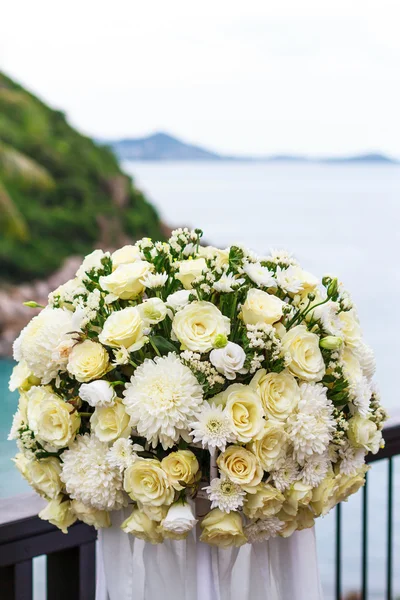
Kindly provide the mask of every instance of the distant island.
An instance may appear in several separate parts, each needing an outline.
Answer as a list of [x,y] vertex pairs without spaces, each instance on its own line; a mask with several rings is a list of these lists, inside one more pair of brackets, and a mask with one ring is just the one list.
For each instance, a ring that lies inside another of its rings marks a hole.
[[214,152],[202,147],[185,142],[164,132],[159,132],[142,138],[127,138],[116,140],[101,140],[101,142],[107,144],[121,160],[152,161],[238,161],[261,162],[285,162],[341,164],[356,163],[400,164],[395,159],[380,153],[367,153],[353,156],[317,158],[299,155],[243,156],[226,155]]

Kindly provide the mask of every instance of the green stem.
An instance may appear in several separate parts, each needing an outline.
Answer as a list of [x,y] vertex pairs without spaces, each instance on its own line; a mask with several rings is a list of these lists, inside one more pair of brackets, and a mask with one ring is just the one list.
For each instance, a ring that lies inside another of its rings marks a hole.
[[161,357],[161,354],[158,349],[151,337],[149,337],[149,340],[151,345],[158,356]]
[[85,412],[78,412],[78,415],[81,417],[91,417],[93,413]]

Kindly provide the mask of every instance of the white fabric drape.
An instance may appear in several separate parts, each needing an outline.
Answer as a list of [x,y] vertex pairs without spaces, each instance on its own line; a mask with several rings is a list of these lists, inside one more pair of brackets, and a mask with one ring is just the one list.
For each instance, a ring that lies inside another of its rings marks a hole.
[[178,600],[322,600],[318,571],[314,528],[300,531],[285,539],[277,537],[263,543],[243,546],[239,548],[219,549],[196,541],[199,531],[191,533],[187,539],[180,541],[166,540],[163,544],[151,545],[123,532],[119,526],[130,513],[130,509],[112,513],[112,528],[101,530],[99,537],[98,574],[96,600]]

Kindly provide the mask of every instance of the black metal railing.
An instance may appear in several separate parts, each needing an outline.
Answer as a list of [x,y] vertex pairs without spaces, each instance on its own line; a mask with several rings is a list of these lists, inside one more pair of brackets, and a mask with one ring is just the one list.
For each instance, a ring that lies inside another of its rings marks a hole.
[[33,596],[33,558],[46,554],[47,560],[46,578],[47,600],[95,600],[95,555],[97,534],[95,529],[82,523],[74,524],[66,535],[49,523],[34,516],[0,525],[0,600],[31,600]]
[[[383,460],[387,460],[387,473],[388,477],[387,494],[386,557],[385,594],[381,599],[393,600],[393,532],[394,522],[393,518],[394,504],[394,490],[393,481],[394,477],[393,462],[394,457],[400,454],[400,424],[386,427],[384,431],[385,447],[375,455],[368,455],[367,463]],[[368,600],[368,485],[368,472],[362,492],[361,533],[361,589],[360,600]],[[336,508],[336,544],[335,553],[336,557],[335,574],[335,590],[336,600],[343,600],[342,571],[342,506],[340,503]]]

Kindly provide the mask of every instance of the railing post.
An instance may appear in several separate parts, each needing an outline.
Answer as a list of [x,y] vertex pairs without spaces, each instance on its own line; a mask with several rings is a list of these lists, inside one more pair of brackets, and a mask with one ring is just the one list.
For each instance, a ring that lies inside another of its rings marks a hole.
[[366,473],[365,478],[365,484],[363,488],[362,509],[362,596],[362,600],[367,600],[368,578],[368,473]]
[[388,491],[387,514],[387,561],[386,584],[386,596],[387,600],[392,600],[393,556],[392,548],[393,550],[393,462],[392,458],[388,458]]
[[26,560],[26,561],[0,568],[0,598],[3,600],[32,600],[33,596],[33,581],[32,560]]
[[336,600],[341,600],[342,589],[341,566],[341,504],[339,503],[336,507],[336,547],[335,551],[336,557],[336,562],[335,585],[335,594]]

